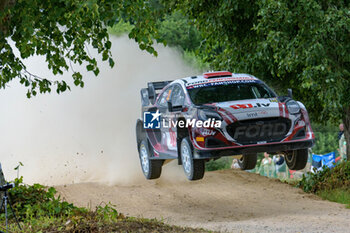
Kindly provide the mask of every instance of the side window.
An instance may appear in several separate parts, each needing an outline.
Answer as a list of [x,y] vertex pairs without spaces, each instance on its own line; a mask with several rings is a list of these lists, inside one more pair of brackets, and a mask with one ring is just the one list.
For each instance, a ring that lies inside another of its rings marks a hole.
[[266,86],[262,85],[258,85],[256,86],[252,86],[252,89],[257,99],[258,98],[268,98],[275,97],[274,95]]
[[182,106],[184,104],[185,96],[182,89],[179,85],[175,85],[172,92],[171,101],[173,106]]
[[261,94],[258,90],[256,86],[252,86],[252,89],[256,98],[261,98]]
[[158,100],[158,105],[161,107],[167,107],[167,102],[169,101],[172,91],[172,86],[170,87],[168,87],[161,95]]

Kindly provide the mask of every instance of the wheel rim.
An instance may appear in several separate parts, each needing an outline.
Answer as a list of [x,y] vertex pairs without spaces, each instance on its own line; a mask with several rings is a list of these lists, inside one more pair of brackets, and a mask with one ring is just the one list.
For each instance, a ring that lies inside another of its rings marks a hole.
[[291,163],[294,155],[294,152],[290,154],[286,154],[285,156],[286,162],[290,163],[290,161]]
[[189,148],[188,148],[186,144],[185,146],[182,147],[181,156],[182,154],[182,162],[184,170],[186,174],[190,174],[191,170],[191,160]]
[[148,174],[149,170],[149,166],[148,153],[146,148],[143,144],[141,147],[141,151],[140,156],[142,168],[145,174]]

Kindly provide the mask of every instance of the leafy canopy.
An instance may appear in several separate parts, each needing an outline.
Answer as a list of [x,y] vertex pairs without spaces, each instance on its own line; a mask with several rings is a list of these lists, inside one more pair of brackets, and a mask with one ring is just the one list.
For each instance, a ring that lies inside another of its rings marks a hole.
[[[131,22],[134,26],[129,34],[130,38],[135,39],[141,49],[146,50],[152,54],[158,55],[152,46],[152,39],[158,39],[155,19],[161,17],[161,9],[152,7],[153,2],[138,0],[127,0],[123,1],[111,0],[88,0],[84,1],[72,0],[49,0],[45,1],[31,0],[5,0],[0,3],[0,88],[5,88],[10,81],[16,78],[28,88],[27,96],[36,95],[37,91],[41,93],[50,92],[53,84],[56,88],[57,94],[71,88],[62,80],[54,81],[39,74],[32,74],[23,63],[22,60],[34,55],[44,55],[48,66],[54,75],[62,73],[72,68],[74,82],[76,86],[84,87],[83,77],[80,72],[74,71],[73,64],[85,65],[87,70],[92,72],[97,76],[99,72],[96,59],[90,55],[87,47],[91,46],[101,55],[103,61],[108,61],[110,66],[115,66],[111,53],[111,44],[106,27],[111,26],[121,20]],[[19,53],[19,57],[14,53],[14,49],[10,44],[12,40]]]
[[345,111],[350,105],[350,48],[350,3],[346,1],[327,1],[305,0],[292,1],[286,0],[261,0],[257,1],[233,0],[203,1],[199,0],[183,1],[174,0],[168,3],[172,9],[180,10],[186,15],[193,19],[206,40],[206,49],[202,51],[205,58],[211,65],[213,69],[221,70],[226,69],[234,71],[251,73],[261,78],[280,90],[289,87],[293,88],[296,98],[305,103],[313,118],[320,121],[338,120],[346,117]]

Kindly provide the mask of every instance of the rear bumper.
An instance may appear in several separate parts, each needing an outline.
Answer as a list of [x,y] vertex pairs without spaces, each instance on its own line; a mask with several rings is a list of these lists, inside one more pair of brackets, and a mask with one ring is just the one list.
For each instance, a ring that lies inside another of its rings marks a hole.
[[238,155],[250,153],[256,153],[263,152],[274,153],[283,151],[287,151],[299,149],[311,148],[314,144],[314,139],[310,139],[312,140],[294,141],[287,142],[272,144],[265,145],[249,146],[242,146],[237,148],[219,149],[207,150],[203,151],[203,150],[194,149],[194,154],[193,154],[195,159],[201,159],[216,158],[226,156]]

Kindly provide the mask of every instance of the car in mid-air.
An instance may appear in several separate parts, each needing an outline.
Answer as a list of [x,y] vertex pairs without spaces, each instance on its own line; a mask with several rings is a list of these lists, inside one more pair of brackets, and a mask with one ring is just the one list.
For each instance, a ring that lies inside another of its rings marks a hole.
[[308,148],[313,146],[315,137],[311,127],[307,111],[304,105],[292,98],[291,90],[288,90],[288,96],[279,96],[261,80],[249,74],[233,74],[227,71],[216,71],[179,79],[173,81],[149,82],[146,88],[141,89],[142,113],[136,124],[136,139],[142,171],[147,179],[159,178],[164,164],[175,159],[182,165],[188,180],[197,180],[203,178],[205,171],[205,162],[226,156],[241,155],[238,161],[239,166],[243,170],[253,169],[257,162],[257,153],[266,152],[273,154],[283,154],[287,165],[292,170],[299,170],[305,167],[308,157]]

